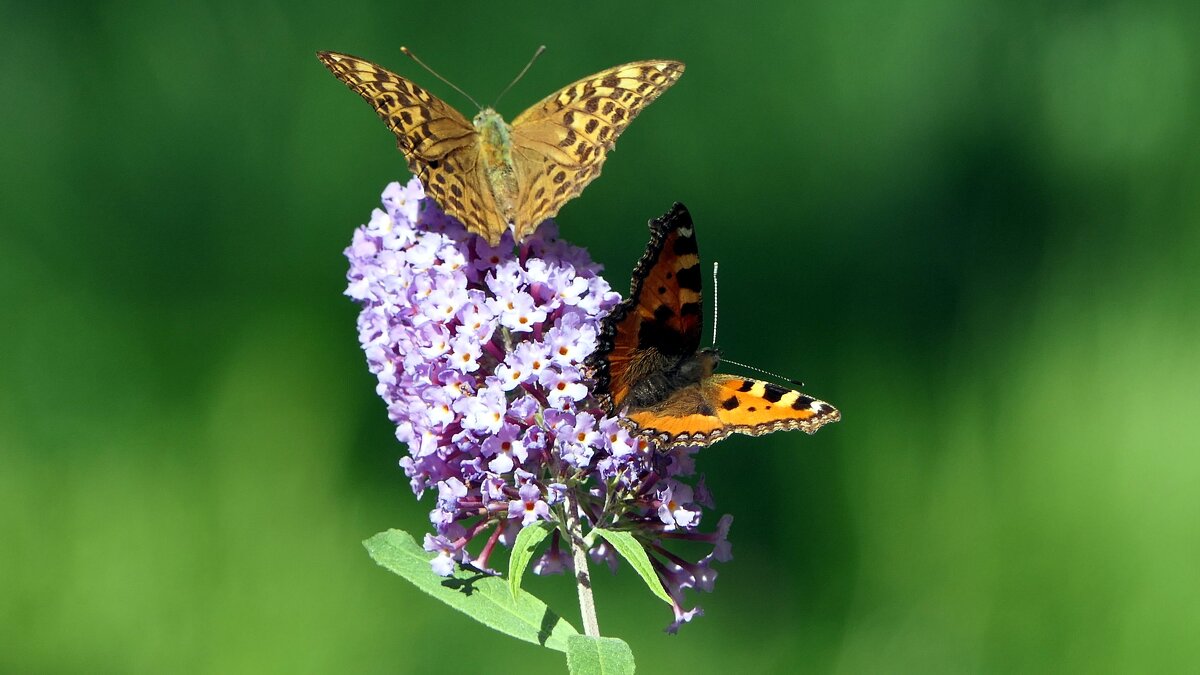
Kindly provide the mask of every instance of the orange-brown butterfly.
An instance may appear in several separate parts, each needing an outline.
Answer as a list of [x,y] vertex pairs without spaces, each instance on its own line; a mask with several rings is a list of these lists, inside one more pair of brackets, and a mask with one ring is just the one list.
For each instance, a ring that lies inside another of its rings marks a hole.
[[510,226],[519,243],[599,175],[609,149],[635,116],[678,80],[685,68],[682,62],[666,60],[640,61],[617,66],[574,82],[527,109],[509,125],[490,107],[482,108],[473,121],[411,81],[361,58],[333,52],[318,52],[317,57],[334,74],[371,105],[395,135],[410,168],[443,210],[495,245]]
[[600,345],[587,361],[594,373],[597,396],[608,414],[621,414],[626,425],[639,435],[653,439],[660,448],[688,445],[708,446],[736,432],[756,436],[780,430],[800,429],[811,434],[823,425],[840,419],[839,411],[824,401],[760,380],[712,373],[720,359],[716,348],[699,349],[702,327],[701,272],[693,222],[686,208],[677,202],[667,214],[650,222],[651,239],[633,274],[630,296],[602,320]]

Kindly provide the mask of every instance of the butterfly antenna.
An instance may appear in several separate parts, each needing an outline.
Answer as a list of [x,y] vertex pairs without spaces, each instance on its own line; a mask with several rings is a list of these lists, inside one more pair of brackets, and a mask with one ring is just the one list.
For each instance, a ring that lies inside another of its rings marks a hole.
[[714,297],[713,314],[713,332],[712,343],[715,347],[717,337],[718,307],[718,262],[714,261],[713,266],[713,293]]
[[423,62],[405,46],[401,46],[401,51],[433,75],[446,84],[461,94],[469,100],[478,108],[483,109],[472,97],[460,88],[439,74]]
[[721,358],[722,362],[737,366],[766,375],[773,377],[778,380],[781,380],[799,386],[805,386],[804,382],[794,379],[784,377],[770,371],[734,361],[725,358]]
[[509,83],[496,98],[492,105],[493,109],[498,104],[500,100],[516,83],[522,79],[537,59],[546,49],[546,45],[540,45],[537,49],[529,61],[512,82]]

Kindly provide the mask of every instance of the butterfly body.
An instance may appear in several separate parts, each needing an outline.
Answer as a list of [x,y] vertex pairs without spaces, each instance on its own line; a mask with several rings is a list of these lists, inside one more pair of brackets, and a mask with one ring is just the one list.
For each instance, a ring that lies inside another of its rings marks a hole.
[[[720,359],[715,349],[704,349],[691,356],[680,358],[670,365],[644,362],[630,365],[630,386],[624,401],[629,406],[640,409],[660,409],[676,392],[684,392],[685,397],[694,398],[687,390],[691,388],[698,388],[704,379],[712,375]],[[701,401],[698,407],[711,413],[707,406]]]
[[623,422],[638,434],[655,440],[661,449],[683,445],[710,445],[734,433],[757,435],[796,428],[813,434],[823,424],[841,419],[835,407],[802,393],[763,381],[715,373],[720,357],[716,348],[699,348],[702,324],[700,263],[691,216],[680,203],[665,215],[651,222],[651,240],[633,275],[630,296],[602,320],[600,345],[586,362],[594,374],[596,396],[606,413],[621,415]]
[[511,226],[516,218],[516,208],[519,198],[519,185],[514,164],[511,134],[511,128],[498,113],[490,108],[485,108],[473,119],[473,125],[479,135],[479,154],[487,180],[487,187],[490,191],[499,213],[503,218],[506,225]]
[[509,228],[519,243],[599,175],[606,156],[631,120],[681,76],[685,65],[676,61],[640,61],[610,68],[573,83],[530,107],[509,124],[492,108],[483,108],[470,122],[456,110],[411,81],[366,60],[334,52],[318,52],[317,57],[336,76],[369,103],[394,134],[411,170],[422,180],[427,192],[447,213],[459,219],[472,232],[485,236],[494,246]]

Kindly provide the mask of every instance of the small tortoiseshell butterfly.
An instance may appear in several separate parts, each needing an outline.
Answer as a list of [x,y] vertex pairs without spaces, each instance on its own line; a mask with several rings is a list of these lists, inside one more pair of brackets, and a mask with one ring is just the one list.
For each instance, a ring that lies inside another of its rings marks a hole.
[[607,414],[620,414],[634,433],[654,440],[661,449],[686,445],[708,446],[736,432],[756,436],[779,430],[799,429],[811,434],[826,423],[840,420],[840,413],[830,404],[765,381],[712,373],[720,360],[717,348],[699,348],[702,328],[701,271],[693,223],[686,208],[677,202],[667,214],[650,222],[651,239],[633,274],[630,296],[602,320],[599,347],[586,361],[594,373],[596,395]]

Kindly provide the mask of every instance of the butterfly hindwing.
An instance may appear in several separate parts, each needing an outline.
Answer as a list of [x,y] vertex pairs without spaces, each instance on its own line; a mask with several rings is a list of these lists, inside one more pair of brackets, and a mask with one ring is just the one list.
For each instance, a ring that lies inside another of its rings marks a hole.
[[764,381],[725,375],[714,375],[693,389],[682,389],[656,409],[629,412],[629,419],[642,431],[656,439],[661,447],[680,445],[709,445],[733,433],[740,433],[755,436],[781,430],[802,430],[811,434],[825,424],[840,419],[840,413],[831,405],[794,390],[790,390]]
[[708,446],[736,432],[756,436],[780,430],[802,430],[812,434],[825,423],[840,420],[840,414],[833,406],[802,393],[763,381],[712,373],[719,359],[715,349],[698,349],[702,327],[700,267],[694,229],[688,210],[678,203],[665,216],[651,222],[651,240],[634,273],[630,295],[602,321],[599,346],[588,362],[595,374],[597,399],[608,414],[623,414],[623,420],[636,434],[653,439],[660,448],[688,445]]
[[464,149],[438,162],[428,163],[418,167],[415,172],[425,185],[427,193],[435,199],[445,212],[457,218],[471,231],[482,235],[495,245],[509,227],[496,203],[494,193],[490,190],[487,172],[483,162],[478,161],[477,153],[472,149]]

